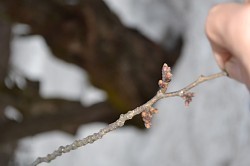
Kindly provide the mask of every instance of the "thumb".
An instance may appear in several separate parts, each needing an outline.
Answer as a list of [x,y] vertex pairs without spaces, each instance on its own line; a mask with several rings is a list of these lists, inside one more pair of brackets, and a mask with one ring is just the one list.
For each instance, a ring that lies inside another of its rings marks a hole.
[[225,69],[227,72],[229,76],[230,77],[246,85],[250,91],[250,78],[247,73],[246,70],[242,64],[242,63],[238,62],[240,61],[234,58],[231,58],[230,60],[225,63]]
[[240,67],[238,62],[236,60],[232,59],[228,61],[225,64],[225,69],[227,72],[229,76],[230,77],[243,83],[244,83],[244,81],[242,77],[242,72],[241,67]]
[[214,51],[214,56],[217,63],[219,67],[223,70],[225,70],[225,65],[228,60],[230,60],[231,56],[231,55],[225,52],[220,52]]

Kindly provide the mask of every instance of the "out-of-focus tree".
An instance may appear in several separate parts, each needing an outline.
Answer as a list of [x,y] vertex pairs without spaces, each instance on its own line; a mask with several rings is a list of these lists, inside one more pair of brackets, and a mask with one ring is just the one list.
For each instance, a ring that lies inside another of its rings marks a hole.
[[[166,62],[171,66],[173,66],[180,54],[182,43],[181,38],[176,42],[174,47],[169,50],[164,49],[159,45],[148,39],[135,30],[124,26],[119,20],[117,16],[110,10],[102,0],[80,0],[72,2],[64,0],[41,0],[37,1],[29,0],[0,0],[0,7],[0,97],[0,163],[7,165],[10,160],[16,146],[16,141],[23,137],[51,130],[59,129],[74,134],[79,125],[95,121],[104,122],[111,122],[116,119],[120,113],[140,105],[154,95],[158,87],[154,84],[159,78],[159,71],[162,64]],[[10,57],[11,27],[16,23],[22,23],[27,24],[30,28],[29,34],[24,34],[23,36],[38,34],[43,36],[48,46],[56,57],[79,66],[88,72],[91,82],[96,86],[106,91],[108,95],[107,101],[99,103],[86,107],[77,102],[60,99],[45,99],[40,96],[39,91],[39,82],[32,82],[27,79],[27,85],[24,89],[20,89],[16,86],[9,88],[5,85],[5,80],[10,69],[9,62]],[[23,120],[18,123],[5,117],[4,112],[7,106],[11,106],[15,108],[22,114]],[[139,121],[135,120],[134,124],[140,125]]]

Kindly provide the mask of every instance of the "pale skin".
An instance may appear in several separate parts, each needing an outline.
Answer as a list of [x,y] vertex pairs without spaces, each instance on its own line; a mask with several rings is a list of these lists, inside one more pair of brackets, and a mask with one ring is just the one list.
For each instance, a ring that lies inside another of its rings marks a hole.
[[220,68],[228,73],[230,77],[234,79],[243,83],[250,89],[250,0],[246,0],[245,3],[227,3],[219,4],[213,7],[209,12],[206,23],[206,33],[209,40],[216,60]]

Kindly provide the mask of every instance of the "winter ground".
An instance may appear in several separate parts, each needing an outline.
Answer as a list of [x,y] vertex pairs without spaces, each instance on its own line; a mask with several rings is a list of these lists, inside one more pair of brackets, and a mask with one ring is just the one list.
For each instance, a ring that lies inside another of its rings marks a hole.
[[[146,132],[130,127],[119,129],[109,134],[102,139],[93,144],[64,155],[49,164],[40,164],[55,166],[76,166],[80,165],[89,166],[128,166],[132,165],[141,166],[150,166],[154,165],[161,166],[246,166],[250,166],[250,126],[249,93],[244,86],[228,78],[221,78],[201,85],[195,89],[196,96],[190,106],[185,108],[182,100],[177,98],[169,99],[162,101],[157,105],[159,112],[154,118],[152,128]],[[125,24],[137,28],[152,39],[159,42],[163,40],[162,37],[169,29],[176,30],[172,33],[180,34],[184,36],[185,43],[182,55],[173,72],[174,76],[169,90],[176,90],[186,85],[197,78],[201,74],[211,74],[219,71],[211,52],[209,44],[204,34],[204,24],[207,13],[211,6],[221,1],[209,0],[205,1],[195,0],[168,0],[106,0],[113,9],[120,17]],[[46,47],[43,40],[38,36],[27,38],[15,38],[13,42],[13,62],[28,78],[41,80],[41,94],[46,97],[57,96],[73,100],[80,100],[86,104],[105,99],[105,93],[98,91],[88,82],[86,73],[77,67],[54,58]],[[16,159],[20,165],[26,165],[37,157],[46,155],[54,150],[59,146],[71,143],[74,139],[82,138],[100,129],[105,124],[97,123],[81,126],[75,137],[59,131],[45,133],[33,137],[25,138],[19,143]],[[23,65],[22,61],[27,63]],[[70,89],[67,87],[76,87]]]

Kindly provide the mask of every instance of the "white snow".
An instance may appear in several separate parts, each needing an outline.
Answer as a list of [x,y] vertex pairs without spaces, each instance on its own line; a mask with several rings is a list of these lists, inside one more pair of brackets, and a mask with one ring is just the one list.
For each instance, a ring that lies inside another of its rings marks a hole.
[[[146,131],[142,131],[131,127],[122,128],[107,135],[103,139],[85,147],[65,155],[48,164],[40,164],[43,165],[59,166],[68,165],[75,166],[79,165],[90,166],[113,166],[117,165],[122,166],[134,165],[139,166],[150,166],[154,165],[161,166],[178,166],[182,165],[189,166],[250,166],[250,126],[249,93],[243,85],[235,81],[228,78],[221,78],[219,79],[205,83],[195,89],[196,95],[189,108],[185,108],[182,100],[178,98],[168,99],[160,102],[156,105],[160,112],[153,118],[153,125],[151,129]],[[186,85],[197,78],[201,74],[210,74],[220,71],[213,58],[209,44],[204,34],[204,25],[206,16],[209,9],[212,5],[223,1],[217,0],[209,0],[205,1],[193,0],[168,0],[106,0],[113,9],[120,16],[124,23],[138,28],[154,40],[160,41],[163,34],[171,27],[178,27],[176,33],[183,31],[185,43],[182,56],[173,72],[173,80],[171,83],[170,90],[176,90]],[[52,151],[61,145],[70,144],[74,139],[81,138],[99,130],[105,124],[93,123],[94,124],[83,125],[78,131],[77,136],[73,137],[61,132],[52,132],[40,134],[36,136],[24,139],[19,143],[20,147],[17,153],[17,159],[21,162],[30,162],[39,156],[43,156]],[[84,78],[70,80],[80,89],[79,84],[84,84]],[[67,75],[79,73],[84,73],[78,68],[71,67],[72,72]],[[43,82],[54,78],[48,76],[44,77],[39,77]],[[20,54],[24,51],[30,51],[30,55],[33,50],[16,50]],[[181,18],[185,20],[180,23],[174,18]],[[54,80],[54,89],[58,84],[58,80]],[[176,17],[170,16],[173,10]],[[68,81],[69,76],[66,76],[64,81]],[[74,98],[80,95],[75,92]],[[67,88],[68,84],[64,84],[63,88]],[[71,65],[60,68],[67,68]],[[59,62],[53,62],[54,65]],[[50,73],[53,71],[46,71]]]

